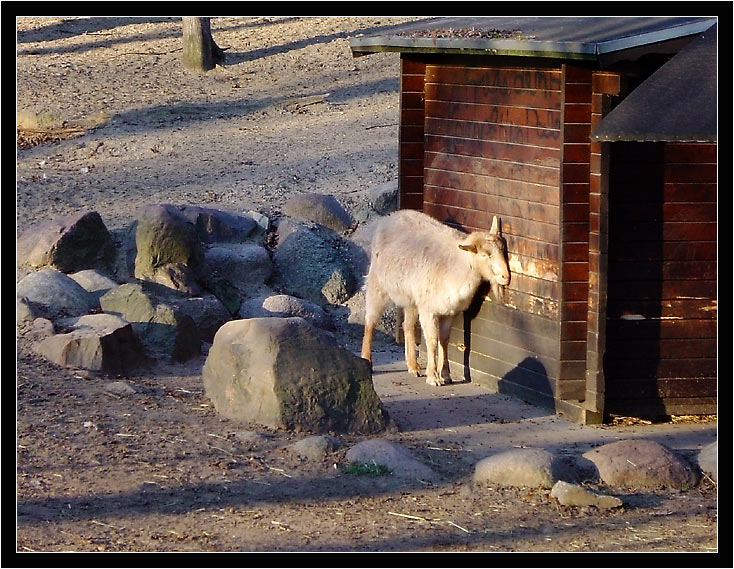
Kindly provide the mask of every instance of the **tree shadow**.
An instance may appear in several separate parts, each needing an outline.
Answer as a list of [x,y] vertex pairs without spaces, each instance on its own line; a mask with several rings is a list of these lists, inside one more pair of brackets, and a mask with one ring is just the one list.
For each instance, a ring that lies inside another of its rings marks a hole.
[[[401,23],[382,26],[373,26],[373,27],[324,35],[316,35],[274,46],[239,52],[231,51],[227,51],[225,65],[234,65],[262,58],[285,53],[296,50],[302,49],[309,46],[328,43],[336,39],[345,39],[357,35],[368,35],[377,33],[394,31],[405,26]],[[304,25],[308,25],[308,17],[303,18]]]
[[18,30],[16,39],[17,43],[29,43],[49,41],[53,41],[76,35],[82,35],[91,34],[123,26],[144,23],[166,22],[180,20],[180,17],[127,17],[74,17],[33,29],[27,30]]

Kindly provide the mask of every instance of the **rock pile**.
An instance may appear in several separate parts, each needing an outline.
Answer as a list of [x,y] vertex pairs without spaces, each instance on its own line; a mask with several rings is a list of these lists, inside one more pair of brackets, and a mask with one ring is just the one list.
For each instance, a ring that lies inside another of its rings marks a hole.
[[[155,361],[184,362],[202,353],[202,342],[213,343],[212,351],[231,363],[245,354],[232,354],[238,336],[255,326],[262,335],[263,349],[274,349],[280,334],[294,333],[299,345],[290,353],[283,347],[267,365],[259,353],[247,363],[263,371],[266,365],[281,366],[288,359],[291,370],[279,369],[270,386],[280,399],[262,407],[262,417],[241,412],[248,404],[231,396],[227,388],[215,387],[212,375],[230,373],[208,361],[205,375],[209,393],[225,415],[288,428],[377,432],[390,422],[372,388],[369,371],[358,357],[350,361],[325,331],[335,328],[329,310],[348,309],[346,304],[358,291],[369,260],[364,244],[348,237],[360,219],[365,223],[383,214],[397,191],[396,183],[370,191],[357,205],[355,218],[332,196],[298,195],[284,206],[285,215],[274,224],[259,212],[238,213],[192,205],[156,204],[143,206],[126,229],[110,232],[98,212],[91,211],[53,220],[27,230],[18,237],[18,268],[27,274],[17,284],[17,320],[21,334],[34,342],[34,350],[56,364],[109,373],[123,373]],[[338,389],[329,382],[340,373],[350,380]],[[307,394],[295,386],[307,375],[311,384]],[[327,401],[325,392],[340,392],[344,399]],[[227,322],[232,324],[217,342],[215,335]],[[316,346],[330,357],[316,357]],[[278,320],[265,325],[262,318]],[[247,323],[257,317],[258,325]]]

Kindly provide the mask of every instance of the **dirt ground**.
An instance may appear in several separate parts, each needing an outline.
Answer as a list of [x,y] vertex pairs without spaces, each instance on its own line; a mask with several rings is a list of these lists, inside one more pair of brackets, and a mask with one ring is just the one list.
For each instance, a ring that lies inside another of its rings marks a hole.
[[[381,342],[374,384],[401,431],[383,435],[405,445],[442,475],[433,485],[386,476],[356,476],[343,471],[344,452],[360,437],[339,436],[345,446],[318,464],[297,458],[285,448],[304,434],[266,431],[220,418],[204,394],[201,376],[205,355],[181,365],[164,364],[134,375],[111,377],[54,366],[32,353],[26,340],[19,338],[17,364],[17,552],[96,551],[298,551],[713,552],[717,550],[717,488],[709,478],[688,492],[621,493],[599,486],[592,489],[622,496],[625,506],[612,511],[562,507],[543,489],[472,488],[469,482],[475,461],[500,449],[545,442],[560,452],[582,451],[601,441],[653,434],[692,457],[701,444],[715,439],[716,422],[700,420],[684,432],[675,425],[618,425],[584,429],[517,400],[467,385],[435,389],[400,371],[400,348]],[[206,74],[193,74],[181,68],[181,22],[174,18],[27,18],[17,21],[17,97],[19,126],[17,165],[17,231],[35,223],[87,209],[97,210],[111,230],[129,223],[138,206],[151,203],[196,203],[240,211],[255,209],[275,215],[289,196],[302,192],[330,193],[347,204],[366,189],[397,178],[398,55],[386,54],[353,59],[348,46],[348,37],[387,29],[407,18],[213,18],[214,39],[227,53],[227,63]],[[356,350],[358,331],[344,326],[339,339]],[[108,383],[123,380],[135,389],[134,395],[110,392]],[[540,435],[561,433],[550,443]]]

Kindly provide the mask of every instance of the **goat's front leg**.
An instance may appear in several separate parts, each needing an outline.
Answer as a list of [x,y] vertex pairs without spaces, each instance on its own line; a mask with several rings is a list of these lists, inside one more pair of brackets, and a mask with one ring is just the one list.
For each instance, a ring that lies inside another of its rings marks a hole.
[[439,319],[438,363],[438,369],[440,369],[440,376],[442,380],[442,384],[448,384],[452,383],[452,379],[450,373],[449,363],[447,351],[450,334],[453,322],[453,316],[444,316]]
[[443,385],[443,381],[439,375],[436,363],[439,340],[439,318],[435,315],[421,313],[419,317],[421,326],[425,337],[427,350],[426,381],[429,385],[438,386]]

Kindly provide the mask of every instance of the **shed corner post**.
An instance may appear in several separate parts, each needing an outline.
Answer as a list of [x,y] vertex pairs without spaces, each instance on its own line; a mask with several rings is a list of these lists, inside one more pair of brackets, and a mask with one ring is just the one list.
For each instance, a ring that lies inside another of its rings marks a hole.
[[592,153],[599,153],[599,158],[596,162],[600,171],[591,173],[591,191],[589,255],[589,280],[586,381],[586,395],[584,405],[583,420],[584,424],[600,424],[604,421],[605,393],[604,356],[606,344],[608,253],[608,193],[609,185],[610,143],[592,143]]

